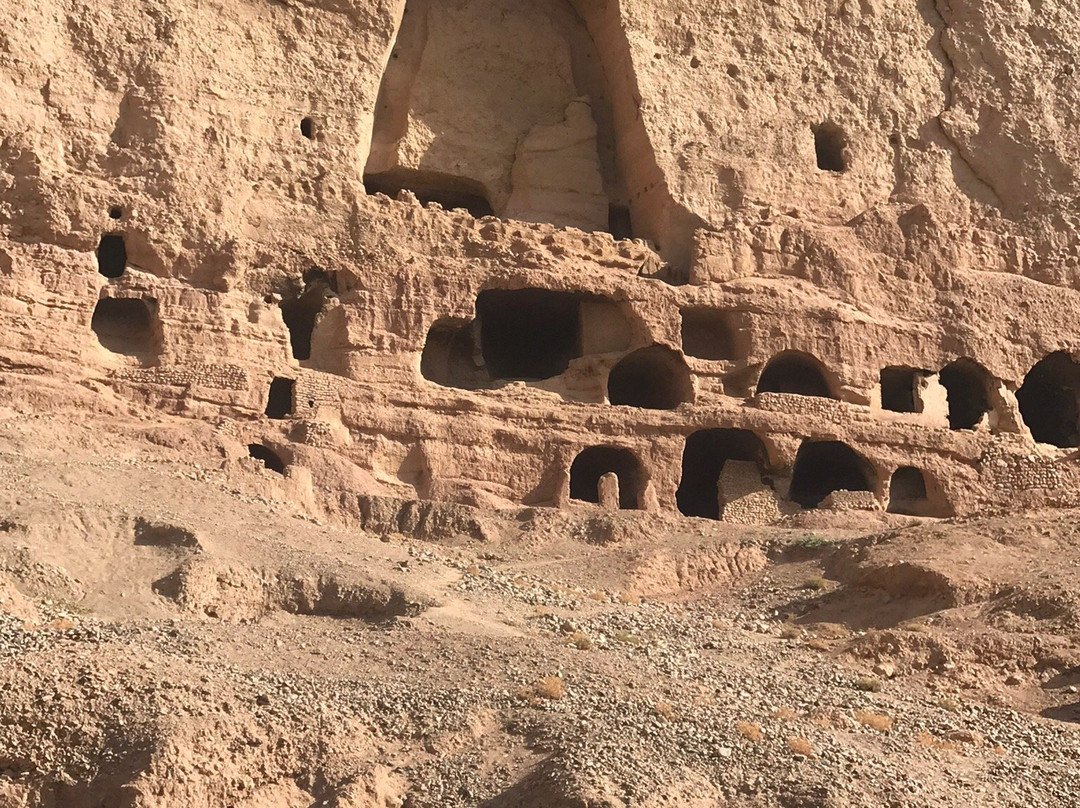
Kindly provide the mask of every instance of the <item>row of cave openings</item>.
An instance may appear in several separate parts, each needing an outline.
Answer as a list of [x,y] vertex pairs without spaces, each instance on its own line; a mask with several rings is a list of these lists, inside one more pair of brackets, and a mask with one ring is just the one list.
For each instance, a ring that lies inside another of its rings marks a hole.
[[[478,391],[506,381],[542,382],[564,373],[573,361],[590,355],[625,351],[632,339],[632,327],[621,306],[598,295],[537,289],[480,291],[473,319],[443,317],[429,329],[421,361],[423,378],[447,387]],[[740,358],[739,335],[724,310],[690,308],[682,310],[682,353],[658,344],[627,352],[608,373],[606,389],[609,404],[671,410],[694,400],[692,374],[683,356],[724,362]],[[924,413],[939,408],[953,430],[969,430],[991,421],[1000,384],[982,365],[970,358],[958,358],[939,371],[889,366],[880,372],[881,409],[901,413]],[[1021,416],[1036,441],[1068,449],[1080,445],[1080,366],[1066,352],[1054,352],[1035,364],[1016,393]],[[762,368],[754,393],[782,393],[838,399],[838,383],[815,356],[791,349],[777,354]],[[935,402],[932,390],[942,393]]]
[[[676,498],[679,511],[686,516],[720,520],[724,504],[719,482],[723,468],[730,461],[754,464],[763,484],[782,492],[775,484],[765,445],[755,433],[742,429],[718,428],[695,432],[687,438],[683,454],[681,479]],[[878,475],[873,465],[851,447],[839,441],[807,441],[801,445],[792,468],[786,494],[788,501],[805,509],[815,509],[836,491],[874,492],[878,485]],[[618,504],[621,509],[643,509],[648,475],[640,459],[631,449],[613,446],[594,446],[586,449],[576,456],[570,468],[570,496],[572,500],[600,503],[601,478],[613,474],[618,480]],[[948,516],[948,508],[937,485],[918,468],[907,466],[895,469],[890,476],[888,512],[916,516]]]

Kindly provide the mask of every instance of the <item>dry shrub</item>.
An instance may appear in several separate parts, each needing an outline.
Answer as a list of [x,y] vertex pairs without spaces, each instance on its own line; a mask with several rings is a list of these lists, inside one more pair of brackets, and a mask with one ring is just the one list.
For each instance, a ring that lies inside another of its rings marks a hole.
[[640,605],[642,601],[641,596],[628,592],[622,592],[618,597],[618,601],[623,604],[630,605]]
[[947,697],[941,697],[936,701],[935,706],[948,712],[957,713],[961,712],[963,706],[957,701]]
[[618,642],[636,647],[642,645],[642,639],[638,636],[634,634],[620,630],[613,633],[612,638]]
[[886,732],[892,729],[894,721],[891,717],[866,710],[862,710],[855,713],[855,720],[864,725],[879,731]]
[[876,693],[881,691],[882,687],[881,681],[873,677],[861,677],[855,681],[854,686],[859,691]]
[[958,743],[942,740],[937,738],[928,731],[922,731],[917,734],[916,741],[923,747],[941,751],[958,752],[962,752],[962,746]]
[[608,598],[604,592],[599,591],[595,591],[588,595],[589,599],[601,603],[607,602]]
[[594,646],[592,640],[585,634],[581,632],[576,632],[566,639],[566,643],[580,650],[591,650]]
[[673,721],[677,716],[676,710],[669,702],[661,700],[656,704],[655,709],[656,713],[668,721]]
[[812,577],[805,580],[801,585],[801,589],[812,591],[824,591],[827,587],[827,583],[824,578],[818,577]]
[[754,743],[762,742],[764,735],[761,728],[758,724],[745,721],[741,721],[736,724],[736,729],[739,734],[746,739]]
[[471,576],[475,577],[480,575],[481,572],[479,567],[474,563],[467,568],[466,573]]
[[773,718],[780,721],[793,721],[798,719],[798,713],[792,708],[784,706],[777,709],[773,714]]
[[794,625],[788,624],[783,627],[779,635],[783,639],[797,639],[803,634],[800,628]]
[[787,742],[791,750],[796,754],[811,758],[815,757],[814,750],[809,740],[803,737],[789,737]]
[[828,641],[821,638],[815,637],[806,641],[806,647],[819,651],[828,651],[831,647]]
[[566,694],[566,690],[565,685],[561,677],[555,676],[550,676],[541,679],[533,685],[532,689],[534,694],[540,698],[551,700],[558,700],[563,698]]

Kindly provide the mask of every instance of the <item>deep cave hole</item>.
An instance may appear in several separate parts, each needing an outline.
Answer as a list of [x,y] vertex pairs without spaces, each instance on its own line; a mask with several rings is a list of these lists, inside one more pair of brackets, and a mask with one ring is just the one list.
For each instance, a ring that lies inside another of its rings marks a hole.
[[310,140],[314,140],[316,131],[315,122],[311,116],[302,118],[300,122],[300,130],[303,137]]
[[269,391],[268,401],[265,413],[269,418],[276,420],[284,420],[293,414],[294,408],[293,404],[295,387],[295,380],[290,378],[277,377],[272,380]]
[[1036,441],[1064,448],[1080,447],[1080,366],[1066,352],[1055,352],[1043,358],[1030,370],[1016,396],[1023,420]]
[[394,200],[402,190],[410,190],[423,205],[435,203],[447,210],[465,210],[476,219],[495,215],[486,191],[481,183],[465,178],[434,172],[397,168],[380,174],[368,174],[364,176],[364,185],[368,194],[382,193]]
[[621,509],[641,509],[645,480],[643,469],[636,455],[629,449],[606,446],[584,449],[574,460],[570,472],[570,495],[572,499],[594,503],[599,503],[599,481],[604,474],[613,473],[617,476],[619,484],[619,504]]
[[719,519],[720,513],[718,482],[723,468],[727,460],[754,462],[762,472],[767,465],[765,448],[758,436],[748,430],[732,429],[711,429],[694,432],[686,440],[682,462],[682,476],[676,496],[678,508],[683,515],[715,519]]
[[916,403],[916,386],[919,379],[927,375],[927,372],[905,367],[888,367],[881,370],[880,375],[881,405],[882,409],[902,413],[913,413],[917,412]]
[[250,457],[262,462],[267,469],[279,474],[284,474],[286,465],[279,456],[273,451],[267,447],[261,444],[254,443],[248,445],[248,451]]
[[582,295],[538,289],[488,290],[478,294],[476,305],[477,316],[480,323],[480,341],[484,362],[491,377],[495,379],[544,380],[558,375],[566,370],[570,361],[582,355],[581,318]]
[[284,321],[289,331],[293,357],[299,361],[310,360],[312,350],[312,336],[319,317],[328,302],[334,295],[332,276],[318,270],[304,274],[305,286],[300,295],[282,300],[280,304]]
[[837,490],[858,491],[872,491],[875,475],[872,466],[860,455],[844,443],[835,441],[812,442],[807,440],[800,446],[794,466],[789,494],[790,499],[805,508],[815,508],[830,494]]
[[991,380],[989,372],[975,361],[964,357],[949,364],[939,373],[939,381],[946,390],[948,405],[948,420],[952,430],[974,429],[983,419],[984,415],[991,410],[988,391]]
[[681,329],[683,350],[686,355],[707,360],[731,360],[736,358],[736,330],[730,321],[730,313],[710,308],[689,308],[681,311],[682,325]]
[[130,298],[102,298],[97,304],[92,316],[91,327],[102,346],[114,353],[143,358],[147,358],[156,354],[160,343],[160,325],[157,318],[157,301],[151,298],[144,299]]
[[675,409],[683,403],[692,402],[694,394],[690,372],[682,356],[665,346],[654,345],[633,352],[625,357],[610,370],[607,382],[608,400],[613,405],[622,405],[661,410]]
[[844,172],[848,169],[847,154],[848,140],[842,129],[834,123],[823,123],[813,128],[817,166],[820,170],[832,172]]
[[925,511],[927,504],[927,486],[923,472],[914,467],[909,466],[898,468],[891,478],[888,512],[905,515],[922,515]]
[[111,279],[119,278],[124,272],[127,266],[127,253],[124,236],[118,233],[109,233],[102,236],[96,251],[99,273],[105,277]]
[[634,238],[630,207],[623,205],[609,204],[608,227],[609,231],[615,240],[625,240]]
[[836,398],[828,381],[822,363],[811,355],[796,351],[785,351],[775,356],[768,362],[761,375],[756,389],[758,394],[768,392],[796,394],[806,396]]

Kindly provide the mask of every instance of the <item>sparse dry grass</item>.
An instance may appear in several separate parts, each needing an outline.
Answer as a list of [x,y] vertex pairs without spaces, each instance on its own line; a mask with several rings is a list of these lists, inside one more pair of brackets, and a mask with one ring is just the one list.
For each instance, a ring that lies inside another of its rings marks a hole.
[[959,713],[962,709],[962,705],[957,701],[951,698],[943,696],[937,699],[934,706],[952,713]]
[[773,714],[773,718],[780,721],[793,721],[798,719],[798,713],[792,708],[784,706],[777,709]]
[[880,680],[874,677],[867,676],[857,679],[854,683],[854,687],[858,690],[865,692],[869,692],[876,693],[880,692],[882,688],[882,684]]
[[821,577],[816,576],[807,579],[803,582],[800,588],[804,590],[815,591],[822,591],[828,588],[828,585],[825,579]]
[[640,605],[642,601],[641,597],[635,594],[627,592],[619,593],[618,600],[619,602],[626,605]]
[[581,632],[575,632],[566,639],[566,644],[583,651],[591,650],[595,647],[593,641],[585,634]]
[[916,737],[917,742],[925,748],[934,749],[939,751],[958,752],[962,752],[962,748],[961,744],[955,742],[939,739],[927,731],[920,731]]
[[655,709],[656,713],[668,721],[674,721],[677,717],[677,713],[673,705],[667,701],[661,700],[656,704]]
[[564,698],[566,694],[566,689],[565,684],[561,677],[557,676],[550,676],[539,680],[533,685],[532,690],[535,695],[540,698],[550,700],[558,700]]
[[802,631],[799,627],[789,624],[784,626],[779,635],[782,639],[796,639],[802,636]]
[[807,640],[806,645],[808,648],[819,651],[828,651],[831,647],[829,642],[819,637],[813,637]]
[[608,596],[604,592],[598,591],[593,591],[587,596],[592,600],[600,603],[604,603],[608,601]]
[[788,747],[796,754],[811,758],[816,756],[812,745],[809,740],[804,737],[798,736],[787,738]]
[[882,732],[886,732],[892,729],[894,722],[891,717],[868,710],[862,710],[855,713],[855,720],[861,724]]
[[612,634],[613,639],[618,642],[636,647],[643,644],[643,640],[637,635],[623,631],[617,631]]
[[760,725],[751,722],[741,721],[736,724],[736,731],[744,738],[753,743],[759,743],[765,738]]

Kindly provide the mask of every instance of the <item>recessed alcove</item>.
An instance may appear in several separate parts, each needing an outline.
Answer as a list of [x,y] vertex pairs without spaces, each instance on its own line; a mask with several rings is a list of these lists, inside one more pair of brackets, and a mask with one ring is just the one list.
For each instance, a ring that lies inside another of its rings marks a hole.
[[269,391],[267,405],[265,413],[270,419],[281,420],[288,418],[294,413],[294,403],[295,379],[278,377],[272,380]]
[[124,236],[119,233],[108,233],[101,237],[96,253],[99,273],[108,279],[115,279],[121,277],[126,270],[128,257]]
[[842,173],[848,169],[848,139],[842,128],[830,121],[813,127],[813,133],[817,166],[819,170],[836,173]]
[[96,305],[91,320],[91,328],[101,345],[112,353],[133,357],[145,362],[153,359],[160,351],[162,335],[157,313],[157,300],[150,298],[101,298]]
[[767,392],[796,394],[806,396],[837,398],[828,380],[822,363],[811,355],[797,351],[785,351],[772,358],[763,370],[758,382],[756,390],[758,394]]
[[1080,445],[1080,364],[1076,363],[1068,353],[1061,351],[1047,355],[1030,370],[1017,394],[1017,399],[1023,420],[1036,441],[1064,448],[1073,448]]
[[797,454],[793,470],[789,494],[790,499],[805,508],[816,508],[830,494],[838,490],[857,491],[873,491],[876,476],[870,463],[850,447],[840,441],[804,441]]
[[248,445],[248,452],[250,457],[263,463],[266,468],[271,471],[280,474],[284,474],[286,466],[285,462],[271,449],[261,444],[254,443]]
[[688,368],[682,356],[665,346],[654,345],[636,351],[623,358],[609,373],[607,384],[608,399],[611,404],[661,410],[675,409],[684,403],[692,402],[694,397],[693,382]]
[[732,323],[730,312],[709,308],[688,308],[681,311],[681,329],[683,352],[688,356],[709,360],[733,360],[739,358],[736,343],[736,329]]
[[725,463],[729,460],[755,462],[763,473],[767,464],[766,449],[758,436],[748,430],[717,428],[695,432],[686,439],[682,462],[682,475],[676,497],[679,510],[683,515],[715,519],[720,519],[718,482]]
[[992,378],[988,371],[975,361],[968,358],[961,358],[949,364],[939,373],[939,380],[947,393],[949,426],[954,430],[974,429],[991,410],[989,391]]
[[595,503],[599,502],[600,478],[609,473],[617,475],[619,486],[619,505],[621,509],[641,509],[645,478],[640,460],[630,449],[607,446],[585,448],[573,461],[570,471],[570,497],[574,500]]
[[396,168],[389,171],[364,175],[364,185],[368,194],[382,193],[393,199],[403,190],[411,191],[423,205],[435,203],[447,210],[465,210],[476,219],[494,214],[487,190],[477,181],[438,172]]

